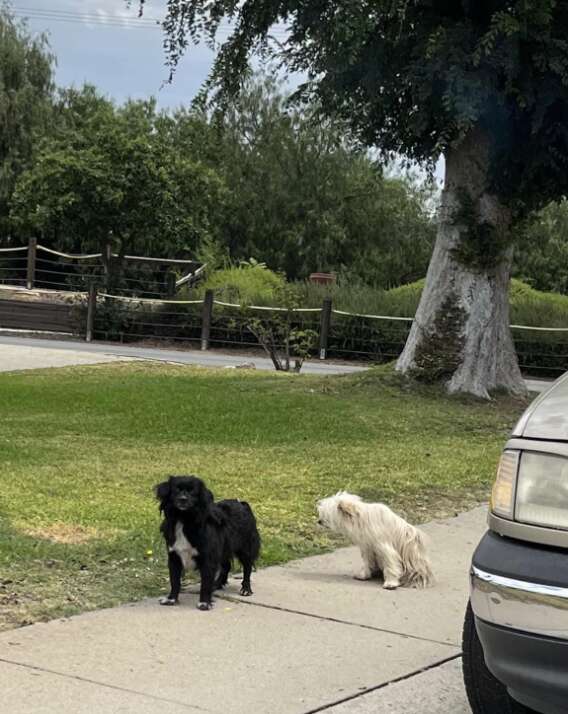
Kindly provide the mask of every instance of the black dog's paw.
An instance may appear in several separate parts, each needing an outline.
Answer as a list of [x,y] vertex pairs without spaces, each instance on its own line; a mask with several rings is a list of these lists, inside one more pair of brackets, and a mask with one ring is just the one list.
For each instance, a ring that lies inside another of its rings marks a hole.
[[240,595],[243,596],[249,596],[253,595],[253,592],[250,586],[245,586],[243,585],[240,590]]
[[178,603],[177,599],[169,598],[171,597],[164,596],[159,599],[159,604],[165,606],[172,606],[177,604]]
[[213,607],[213,603],[211,602],[199,602],[197,606],[197,608],[201,611],[207,611],[212,609]]

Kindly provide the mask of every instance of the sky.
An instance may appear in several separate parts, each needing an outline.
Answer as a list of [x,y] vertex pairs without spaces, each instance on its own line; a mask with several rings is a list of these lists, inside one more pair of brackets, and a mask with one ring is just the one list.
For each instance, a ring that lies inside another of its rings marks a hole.
[[[146,10],[142,20],[137,17],[137,1],[133,0],[130,10],[124,0],[12,0],[9,4],[18,17],[27,17],[30,30],[34,33],[47,32],[51,47],[57,57],[56,81],[61,86],[82,85],[85,81],[94,84],[102,91],[120,102],[130,97],[138,99],[156,95],[160,107],[174,107],[190,102],[206,78],[211,67],[214,55],[206,46],[191,47],[180,64],[173,84],[162,86],[169,73],[164,63],[163,39],[162,30],[151,20],[164,18],[165,0],[146,0]],[[226,29],[220,37],[228,35]]]

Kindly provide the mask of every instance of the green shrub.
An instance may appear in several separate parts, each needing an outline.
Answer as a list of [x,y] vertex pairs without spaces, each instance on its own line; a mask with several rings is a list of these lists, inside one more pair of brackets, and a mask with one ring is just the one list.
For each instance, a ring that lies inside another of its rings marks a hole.
[[329,286],[305,282],[296,284],[300,303],[304,307],[320,307],[325,297],[331,297],[335,309],[359,314],[388,315],[394,316],[413,317],[417,307],[424,282],[423,280],[411,284],[389,290],[385,290],[355,283],[341,282]]
[[[424,279],[389,290],[382,290],[360,285],[340,284],[327,286],[304,283],[298,284],[301,304],[306,307],[319,307],[325,297],[331,297],[335,308],[347,312],[393,316],[414,317],[425,282]],[[541,292],[514,278],[511,282],[510,293],[511,323],[541,327],[568,327],[568,296],[555,293]]]
[[541,292],[514,278],[511,282],[510,294],[511,322],[515,324],[544,327],[568,327],[568,296],[556,293]]
[[252,260],[248,262],[242,262],[238,265],[214,271],[200,287],[199,292],[201,294],[208,289],[214,290],[216,299],[227,302],[243,304],[273,304],[278,294],[284,289],[285,281],[283,276],[270,270],[262,263]]

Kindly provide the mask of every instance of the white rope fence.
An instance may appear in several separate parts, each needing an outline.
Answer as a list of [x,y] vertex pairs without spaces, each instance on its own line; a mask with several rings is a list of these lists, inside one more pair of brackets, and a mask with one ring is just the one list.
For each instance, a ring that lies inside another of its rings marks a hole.
[[[37,249],[53,255],[67,259],[79,260],[84,259],[93,259],[102,257],[102,253],[88,254],[70,254],[57,251],[43,246],[38,244]],[[27,250],[27,248],[24,249]]]
[[97,295],[104,298],[115,299],[120,301],[149,303],[168,304],[178,304],[182,305],[187,304],[203,304],[203,300],[173,300],[157,299],[136,297],[120,296],[113,295],[102,292],[98,292]]
[[197,278],[205,269],[207,267],[207,263],[205,263],[195,271],[191,272],[184,276],[180,279],[176,281],[175,285],[176,289],[177,289],[191,280]]
[[568,332],[568,328],[558,327],[540,327],[520,325],[510,325],[510,329],[530,330],[535,331],[558,332]]
[[350,316],[368,319],[373,319],[394,321],[398,321],[413,322],[414,318],[409,317],[393,316],[376,315],[368,314],[354,313],[333,309],[332,310],[332,314],[335,314],[345,316]]
[[266,306],[244,305],[214,300],[213,304],[226,307],[241,309],[247,309],[265,311],[283,312],[304,313],[314,313],[321,312],[321,308],[288,308],[272,306]]
[[[162,264],[177,265],[193,265],[196,261],[184,259],[172,259],[130,255],[121,256],[126,260],[144,262],[153,262]],[[100,258],[104,257],[102,253],[84,254],[70,254],[54,250],[38,244],[36,249],[67,259],[78,260]],[[110,256],[114,258],[121,257],[118,253],[111,253]],[[7,249],[10,250],[27,250],[27,247],[19,249]]]
[[[217,300],[213,300],[213,304],[218,306],[239,309],[246,309],[271,312],[312,313],[321,313],[322,307],[312,308],[289,308],[274,306],[245,305]],[[129,302],[137,302],[159,304],[177,304],[184,305],[203,304],[203,299],[197,300],[170,300],[120,296],[99,292],[97,296]],[[389,321],[398,321],[412,323],[415,318],[401,316],[366,314],[332,309],[332,314],[349,317],[355,317],[365,319]],[[568,327],[538,327],[532,326],[511,324],[509,328],[530,331],[555,332],[568,332]]]
[[[102,258],[104,254],[100,252],[89,254],[73,254],[55,250],[37,243],[36,249],[59,257],[71,260],[81,260]],[[151,262],[174,265],[194,265],[197,261],[184,259],[174,259],[129,255],[124,255],[123,258],[130,261]],[[0,248],[0,252],[9,252],[28,251],[28,246],[5,248]],[[120,258],[121,256],[115,252],[109,255],[114,258]],[[192,274],[185,276],[181,280],[185,282]],[[205,266],[202,266],[198,269],[200,270]]]

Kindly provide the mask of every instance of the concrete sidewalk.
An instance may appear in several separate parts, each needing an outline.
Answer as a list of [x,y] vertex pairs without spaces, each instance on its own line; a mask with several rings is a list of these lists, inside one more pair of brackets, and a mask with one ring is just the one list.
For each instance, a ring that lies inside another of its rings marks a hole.
[[177,608],[162,608],[153,600],[10,631],[0,634],[0,675],[3,709],[13,714],[102,712],[128,714],[196,711],[223,714],[312,714],[323,710],[336,714],[384,712],[465,714],[468,710],[460,676],[460,633],[467,597],[467,575],[472,552],[485,527],[485,509],[477,509],[453,519],[426,524],[437,582],[432,589],[384,591],[378,583],[362,583],[351,578],[359,566],[358,550],[350,548],[260,571],[253,575],[253,598],[240,598],[236,579],[210,613],[196,611],[196,586],[185,591]]

